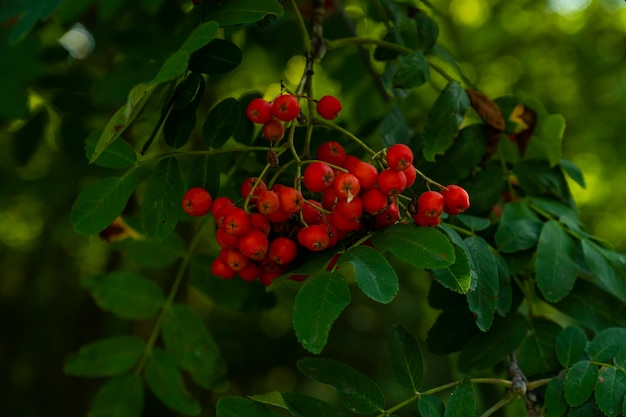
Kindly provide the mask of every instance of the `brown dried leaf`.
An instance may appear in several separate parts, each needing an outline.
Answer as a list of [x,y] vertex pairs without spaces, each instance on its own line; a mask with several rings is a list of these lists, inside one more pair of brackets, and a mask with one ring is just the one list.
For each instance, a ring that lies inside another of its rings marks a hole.
[[471,106],[487,124],[500,131],[504,131],[505,127],[505,121],[498,106],[493,100],[483,93],[476,90],[466,89],[466,91],[470,99]]

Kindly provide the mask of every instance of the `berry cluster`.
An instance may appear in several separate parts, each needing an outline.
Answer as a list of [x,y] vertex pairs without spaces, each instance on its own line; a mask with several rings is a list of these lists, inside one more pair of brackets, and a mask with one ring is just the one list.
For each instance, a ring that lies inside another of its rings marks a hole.
[[[201,216],[211,211],[217,223],[216,240],[222,249],[212,265],[212,273],[226,280],[238,274],[243,280],[251,281],[258,278],[263,284],[268,285],[287,270],[289,264],[308,251],[319,251],[332,247],[351,233],[365,229],[378,229],[400,222],[400,197],[410,199],[400,194],[414,184],[418,174],[413,164],[413,153],[408,146],[401,144],[392,145],[378,160],[381,171],[373,164],[348,154],[339,142],[329,141],[318,146],[315,160],[305,161],[306,167],[300,180],[305,194],[297,188],[276,183],[270,187],[259,177],[248,178],[241,184],[240,191],[243,202],[239,205],[225,195],[212,200],[208,192],[201,188],[191,188],[183,197],[183,209],[192,216]],[[456,185],[449,185],[437,191],[428,190],[415,199],[409,212],[418,226],[434,226],[439,225],[442,213],[455,216],[469,208],[469,196],[464,189]]]
[[[263,136],[269,141],[273,143],[279,142],[284,136],[285,132],[284,122],[289,122],[297,118],[300,113],[300,106],[298,98],[291,94],[287,93],[280,95],[270,102],[262,98],[256,98],[251,101],[248,106],[246,112],[248,119],[254,123],[263,125],[262,130]],[[325,96],[315,101],[317,113],[324,119],[331,120],[337,117],[342,107],[341,103],[335,96]]]

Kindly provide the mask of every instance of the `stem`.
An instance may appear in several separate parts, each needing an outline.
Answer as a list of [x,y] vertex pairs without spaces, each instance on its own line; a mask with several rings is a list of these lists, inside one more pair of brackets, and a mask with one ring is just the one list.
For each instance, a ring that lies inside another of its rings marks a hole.
[[448,188],[439,183],[433,180],[420,171],[421,170],[416,169],[416,173],[425,181],[428,183],[426,184],[431,184],[436,186],[440,189],[446,189]]
[[314,123],[319,125],[328,127],[337,131],[341,133],[355,142],[363,148],[367,152],[372,155],[376,155],[377,153],[354,135],[350,132],[343,128],[333,123],[320,119],[314,119]]
[[409,48],[399,44],[391,42],[367,37],[356,36],[354,37],[348,37],[335,40],[327,40],[327,48],[330,50],[335,49],[349,45],[366,45],[371,44],[398,52],[402,54],[407,54],[412,52],[413,50]]
[[301,34],[303,42],[303,49],[306,55],[310,52],[310,47],[311,43],[309,35],[305,25],[304,20],[300,12],[295,0],[290,0],[290,3],[296,17],[297,22],[299,31]]
[[516,396],[511,392],[509,392],[506,396],[492,406],[483,413],[482,413],[480,417],[486,417],[490,416],[498,410],[513,400]]
[[467,236],[474,236],[474,232],[461,227],[450,223],[446,223],[447,226],[454,230]]
[[183,256],[176,275],[164,304],[155,322],[154,326],[143,351],[133,371],[136,375],[140,374],[151,355],[155,343],[160,333],[165,316],[171,307],[177,294],[188,266],[190,262],[196,246],[204,234],[200,233],[208,223],[205,218],[202,222],[188,249]]
[[449,82],[456,80],[447,73],[447,72],[437,65],[429,61],[428,63],[430,67],[438,73]]

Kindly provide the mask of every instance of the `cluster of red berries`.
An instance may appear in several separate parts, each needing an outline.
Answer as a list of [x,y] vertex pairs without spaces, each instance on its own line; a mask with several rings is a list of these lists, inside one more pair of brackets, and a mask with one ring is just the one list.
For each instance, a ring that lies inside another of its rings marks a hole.
[[[269,188],[263,180],[255,177],[246,179],[240,189],[244,207],[238,207],[230,198],[222,196],[213,201],[207,191],[201,188],[190,188],[183,198],[183,209],[192,216],[202,216],[211,211],[217,223],[216,239],[222,250],[211,266],[213,274],[228,280],[237,274],[245,280],[251,281],[257,278],[266,285],[285,272],[289,264],[295,260],[301,248],[311,251],[319,251],[332,247],[349,234],[362,229],[387,227],[401,220],[397,197],[416,181],[417,171],[413,164],[413,153],[408,146],[401,144],[392,145],[385,154],[386,167],[380,171],[371,163],[348,154],[338,142],[329,141],[320,145],[317,151],[317,159],[308,163],[301,178],[307,192],[307,198],[296,188],[276,183]],[[419,226],[437,226],[443,212],[453,216],[469,208],[469,196],[463,188],[450,184],[439,191],[425,191],[416,200],[417,208],[410,214]]]
[[[246,114],[249,120],[257,124],[263,124],[262,132],[263,136],[270,142],[275,143],[279,141],[284,137],[285,131],[284,123],[289,122],[297,118],[300,113],[300,105],[297,97],[289,93],[280,95],[270,102],[262,98],[256,98],[251,101],[247,108]],[[317,113],[324,119],[331,120],[337,117],[342,107],[341,103],[335,96],[324,96],[318,100],[315,100]]]

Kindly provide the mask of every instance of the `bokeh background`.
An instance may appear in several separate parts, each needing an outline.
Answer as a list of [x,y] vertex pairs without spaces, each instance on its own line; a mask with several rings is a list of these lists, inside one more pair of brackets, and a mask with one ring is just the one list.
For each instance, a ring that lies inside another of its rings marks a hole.
[[[165,57],[180,44],[185,12],[192,7],[191,1],[42,1],[35,2],[3,1],[0,5],[0,268],[0,416],[85,416],[88,404],[102,381],[66,377],[62,371],[63,360],[81,345],[111,334],[142,330],[100,311],[79,284],[80,277],[125,264],[106,243],[96,237],[78,236],[71,228],[69,215],[72,202],[84,185],[111,172],[86,164],[82,142],[89,133],[102,128],[135,83],[151,79]],[[623,161],[626,150],[626,3],[621,0],[432,0],[428,6],[416,1],[415,5],[428,9],[441,27],[441,42],[460,61],[464,74],[480,89],[492,97],[511,95],[541,103],[549,112],[562,114],[567,122],[563,157],[576,163],[585,174],[586,188],[571,184],[581,215],[591,232],[626,252],[626,166]],[[289,390],[303,387],[292,363],[305,354],[295,341],[290,326],[289,290],[277,307],[255,315],[220,310],[212,313],[211,328],[223,344],[232,380],[230,393],[256,393],[279,389]],[[384,331],[400,317],[422,339],[435,316],[423,300],[430,284],[427,277],[419,276],[403,287],[403,293],[384,311],[364,299],[356,299],[337,324],[332,336],[338,340],[327,356],[350,359],[352,366],[370,367],[373,375],[384,379],[388,374],[384,357],[374,360],[384,348]],[[234,73],[209,81],[206,108],[220,98],[258,89],[270,97],[278,92],[280,78],[294,85],[302,72],[301,43],[285,34],[296,27],[290,11],[270,28],[227,29],[224,34],[244,50],[244,62]],[[365,122],[364,113],[380,118],[386,104],[373,90],[370,71],[382,70],[381,66],[364,67],[357,51],[329,53],[315,80],[318,92],[337,94],[345,102],[344,120],[357,126]],[[344,0],[331,11],[326,30],[329,37],[351,34],[383,36],[385,28],[375,17],[376,1]],[[57,40],[78,21],[94,35],[95,49],[83,59],[71,58]],[[23,11],[59,3],[54,13],[17,42],[9,42]],[[429,356],[430,384],[450,381],[447,360]],[[427,109],[437,89],[427,85],[413,93],[417,112]],[[171,415],[148,396],[145,415]],[[148,117],[132,129],[136,137],[152,128]],[[203,308],[203,298],[190,289],[184,294]],[[309,2],[301,0],[301,8],[306,20]],[[356,331],[357,336],[343,341],[342,334]],[[443,80],[433,77],[434,87],[442,87]],[[215,397],[204,395],[203,403],[210,404]]]

